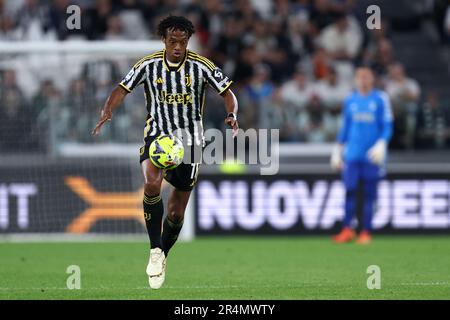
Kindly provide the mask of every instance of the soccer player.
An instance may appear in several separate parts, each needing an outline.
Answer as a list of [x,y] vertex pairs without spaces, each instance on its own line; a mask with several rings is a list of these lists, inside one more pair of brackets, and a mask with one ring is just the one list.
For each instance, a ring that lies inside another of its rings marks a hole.
[[337,138],[337,142],[332,150],[331,165],[335,170],[342,170],[342,178],[346,190],[345,197],[345,213],[342,231],[332,239],[336,242],[342,243],[354,240],[356,236],[351,224],[355,214],[356,204],[356,193],[359,182],[362,181],[364,185],[364,198],[362,230],[357,240],[358,244],[367,244],[371,242],[372,218],[375,203],[377,199],[377,190],[378,182],[384,174],[384,167],[386,159],[387,147],[392,134],[392,126],[393,118],[389,99],[386,93],[374,88],[374,76],[372,70],[365,67],[356,69],[355,78],[356,90],[345,99],[343,109],[342,126]]
[[[150,256],[146,271],[149,278],[149,286],[155,290],[161,287],[165,279],[166,259],[182,228],[185,210],[192,190],[197,180],[199,163],[183,163],[172,170],[162,170],[153,165],[149,158],[149,147],[153,140],[163,134],[171,134],[180,129],[187,131],[191,146],[203,144],[202,116],[206,85],[210,85],[223,97],[227,114],[224,122],[233,129],[233,137],[237,134],[238,126],[237,117],[238,105],[236,97],[230,88],[232,81],[210,60],[187,49],[190,37],[195,32],[193,24],[186,18],[179,16],[168,16],[158,24],[158,34],[165,45],[165,49],[146,56],[137,62],[110,95],[103,107],[100,119],[93,131],[94,136],[98,134],[104,123],[111,120],[113,112],[139,84],[144,86],[148,114],[144,130],[144,144],[140,150],[140,160],[144,181],[144,192],[143,207],[145,220],[150,242]],[[163,178],[175,187],[169,196],[167,216],[162,224],[164,207],[160,195],[161,185]]]

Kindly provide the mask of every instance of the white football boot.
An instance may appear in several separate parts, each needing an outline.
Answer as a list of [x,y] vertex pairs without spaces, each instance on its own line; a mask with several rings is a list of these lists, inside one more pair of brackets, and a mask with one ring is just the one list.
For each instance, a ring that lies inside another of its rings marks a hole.
[[165,278],[166,258],[164,252],[160,248],[150,249],[150,255],[149,262],[147,266],[146,272],[148,276],[149,284],[152,289],[159,289],[164,282]]

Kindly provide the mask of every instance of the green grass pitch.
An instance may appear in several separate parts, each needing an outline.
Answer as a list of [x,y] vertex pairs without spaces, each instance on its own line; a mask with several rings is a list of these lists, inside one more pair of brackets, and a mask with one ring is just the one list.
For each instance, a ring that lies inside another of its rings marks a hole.
[[[354,244],[337,245],[332,243],[328,237],[242,237],[200,238],[188,243],[177,243],[168,258],[165,285],[159,290],[149,290],[145,269],[148,259],[148,244],[144,242],[54,243],[0,243],[0,299],[450,299],[450,236],[377,236],[370,246],[361,246]],[[69,290],[66,286],[66,268],[70,265],[78,265],[81,270],[81,290]],[[381,270],[381,289],[368,290],[367,285],[367,268],[371,265],[378,265]]]

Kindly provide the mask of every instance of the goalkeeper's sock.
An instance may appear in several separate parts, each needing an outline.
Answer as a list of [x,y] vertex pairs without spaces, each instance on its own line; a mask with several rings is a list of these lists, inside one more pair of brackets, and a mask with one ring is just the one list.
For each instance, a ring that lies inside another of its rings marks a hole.
[[160,195],[149,196],[146,194],[144,194],[143,206],[144,208],[144,215],[146,226],[150,241],[151,249],[158,248],[162,249],[161,240],[161,236],[162,220],[164,211],[164,207]]
[[172,221],[167,217],[166,217],[164,221],[162,237],[162,240],[163,250],[167,258],[167,256],[169,251],[175,243],[182,228],[183,222],[183,220],[179,221],[181,222],[176,223]]
[[346,227],[351,227],[352,220],[355,214],[356,198],[356,191],[354,190],[348,190],[346,191],[345,202],[345,213],[343,221],[343,226]]

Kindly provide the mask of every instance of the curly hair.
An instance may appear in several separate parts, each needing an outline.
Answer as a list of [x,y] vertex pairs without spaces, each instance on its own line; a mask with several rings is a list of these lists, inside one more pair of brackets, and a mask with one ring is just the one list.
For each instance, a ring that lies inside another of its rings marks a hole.
[[159,22],[157,30],[158,35],[162,37],[166,37],[167,31],[170,30],[178,30],[186,32],[186,33],[189,39],[191,35],[195,33],[195,29],[191,21],[184,17],[180,16],[174,16],[170,15]]

